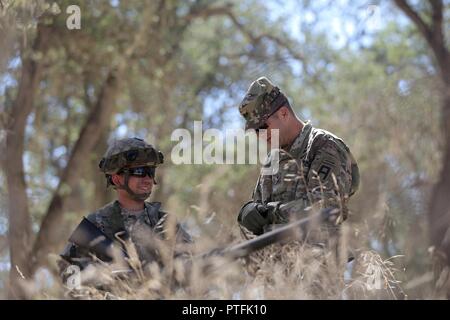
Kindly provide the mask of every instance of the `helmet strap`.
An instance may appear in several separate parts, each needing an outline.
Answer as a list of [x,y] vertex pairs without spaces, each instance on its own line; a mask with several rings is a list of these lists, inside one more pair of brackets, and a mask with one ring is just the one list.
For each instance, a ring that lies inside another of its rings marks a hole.
[[124,174],[125,180],[123,185],[117,186],[115,186],[119,189],[122,189],[126,191],[130,195],[133,200],[139,201],[143,201],[147,199],[150,195],[152,193],[145,193],[139,194],[134,192],[130,189],[128,184],[130,175],[129,172],[125,172]]

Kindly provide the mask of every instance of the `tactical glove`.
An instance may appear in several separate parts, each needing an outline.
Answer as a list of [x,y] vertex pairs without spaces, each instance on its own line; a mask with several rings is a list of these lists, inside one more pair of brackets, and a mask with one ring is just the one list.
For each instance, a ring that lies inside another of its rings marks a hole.
[[265,205],[251,201],[243,206],[240,211],[238,217],[238,222],[247,229],[256,235],[259,235],[263,233],[263,229],[265,225],[269,224],[271,220],[270,210]]

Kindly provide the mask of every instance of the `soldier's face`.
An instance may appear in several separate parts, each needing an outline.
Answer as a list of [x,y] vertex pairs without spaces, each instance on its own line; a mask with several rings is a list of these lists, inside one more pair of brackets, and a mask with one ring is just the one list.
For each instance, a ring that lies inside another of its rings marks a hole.
[[[128,181],[128,185],[131,190],[132,191],[137,194],[151,193],[154,183],[154,179],[148,175],[142,177],[138,176],[130,175]],[[114,174],[113,177],[113,182],[117,185],[125,185],[125,174]],[[126,196],[126,191],[121,189],[117,191],[124,193]]]
[[283,106],[275,113],[276,119],[276,124],[274,124],[279,130],[279,144],[281,148],[285,148],[292,143],[292,139],[298,135],[298,132],[295,131],[295,116],[288,107]]
[[267,132],[266,141],[267,139],[267,143],[270,147],[272,144],[272,130],[278,130],[278,135],[279,141],[277,145],[279,146],[283,146],[284,141],[283,139],[284,135],[283,135],[285,127],[285,123],[283,120],[283,118],[278,115],[278,111],[268,118],[264,126],[264,130],[265,128]]
[[130,189],[134,192],[138,194],[149,193],[151,193],[153,186],[154,182],[153,178],[147,175],[143,177],[132,176],[130,175],[128,183]]

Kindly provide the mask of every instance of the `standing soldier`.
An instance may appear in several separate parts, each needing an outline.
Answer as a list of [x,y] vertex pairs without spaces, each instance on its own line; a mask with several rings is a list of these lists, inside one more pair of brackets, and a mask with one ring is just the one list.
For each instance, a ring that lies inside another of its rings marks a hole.
[[[245,129],[254,129],[259,136],[261,129],[267,129],[267,143],[271,144],[271,130],[275,129],[279,130],[279,149],[271,153],[267,162],[267,166],[274,161],[278,161],[278,172],[267,174],[262,171],[252,195],[252,200],[246,203],[241,209],[238,216],[239,225],[255,235],[259,235],[271,230],[280,224],[285,224],[290,220],[304,217],[307,208],[312,206],[318,208],[330,207],[336,208],[339,214],[335,215],[337,219],[331,224],[333,232],[338,230],[337,225],[347,218],[347,199],[356,192],[359,184],[359,172],[357,164],[347,145],[339,138],[331,133],[321,129],[314,128],[309,121],[305,122],[298,118],[285,95],[267,77],[261,77],[252,83],[239,107],[239,111],[246,121]],[[326,246],[327,240],[320,243]]]
[[[138,138],[128,138],[114,141],[109,147],[99,164],[100,169],[105,175],[108,186],[112,185],[116,192],[118,199],[87,216],[87,221],[83,220],[82,224],[72,233],[71,239],[82,239],[79,243],[75,243],[70,240],[61,256],[66,262],[62,267],[68,263],[77,266],[82,269],[93,263],[92,253],[99,257],[98,252],[92,252],[95,246],[86,246],[80,243],[87,242],[85,238],[94,237],[97,230],[111,242],[115,242],[120,238],[119,245],[130,239],[134,245],[139,258],[143,264],[153,261],[160,262],[158,248],[155,242],[170,237],[168,220],[168,215],[160,209],[161,203],[144,201],[150,196],[154,184],[156,184],[155,175],[156,167],[163,163],[163,154],[153,148],[153,146]],[[174,242],[181,243],[190,243],[191,239],[188,233],[179,225],[175,223]],[[88,232],[94,233],[94,236],[89,235]],[[102,241],[98,239],[90,242]]]

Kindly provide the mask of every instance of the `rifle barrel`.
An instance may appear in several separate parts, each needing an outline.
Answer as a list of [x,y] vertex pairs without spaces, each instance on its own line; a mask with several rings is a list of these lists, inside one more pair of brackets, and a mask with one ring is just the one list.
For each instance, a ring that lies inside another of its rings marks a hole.
[[244,257],[253,252],[261,249],[269,245],[285,240],[291,240],[298,239],[302,234],[302,228],[306,227],[311,222],[319,220],[318,222],[323,221],[330,213],[334,209],[330,208],[326,208],[321,210],[316,214],[311,215],[308,217],[300,219],[261,235],[257,237],[220,250],[216,249],[200,256],[203,258],[213,255],[219,254],[235,259]]

